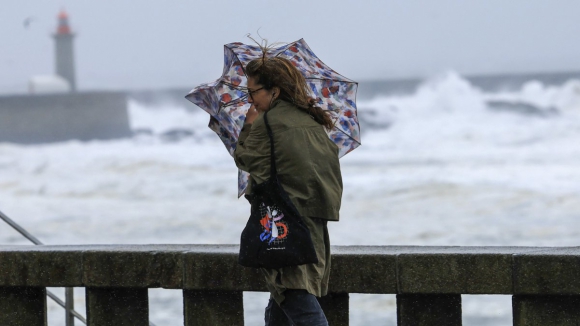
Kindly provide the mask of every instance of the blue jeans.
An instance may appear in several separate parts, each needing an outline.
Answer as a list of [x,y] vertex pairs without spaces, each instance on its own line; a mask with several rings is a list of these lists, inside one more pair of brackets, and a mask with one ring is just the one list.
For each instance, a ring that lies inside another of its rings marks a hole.
[[265,311],[265,326],[328,326],[328,322],[316,297],[304,290],[295,290],[289,289],[284,292],[285,299],[280,306],[271,297]]

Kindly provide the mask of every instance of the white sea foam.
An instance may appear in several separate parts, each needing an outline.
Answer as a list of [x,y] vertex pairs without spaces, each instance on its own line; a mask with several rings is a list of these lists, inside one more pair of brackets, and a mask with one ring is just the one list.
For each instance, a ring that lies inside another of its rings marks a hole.
[[[341,160],[345,188],[340,222],[330,224],[332,243],[338,245],[575,245],[580,232],[580,145],[580,81],[570,81],[560,87],[547,87],[536,81],[530,81],[519,92],[485,93],[475,88],[455,73],[446,73],[423,83],[413,95],[381,97],[358,102],[363,145]],[[0,143],[0,209],[48,244],[121,243],[236,243],[249,213],[247,201],[236,198],[237,171],[231,158],[217,137],[207,128],[208,116],[202,110],[167,106],[149,108],[131,100],[129,106],[132,128],[143,131],[132,139],[85,142],[72,141],[54,144],[22,146]],[[353,323],[393,323],[393,297],[374,297],[354,295],[351,307]],[[152,291],[152,320],[158,324],[179,325],[182,317],[164,313],[170,305],[181,305],[179,295]],[[511,307],[509,303],[499,306],[494,298],[488,310],[466,309],[467,319],[500,314],[507,326]],[[247,294],[248,324],[259,323],[264,297],[259,294]],[[0,243],[26,243],[15,231],[0,226]],[[164,137],[170,130],[192,130],[176,138]],[[54,306],[52,320],[62,318]],[[366,307],[358,313],[354,307]]]

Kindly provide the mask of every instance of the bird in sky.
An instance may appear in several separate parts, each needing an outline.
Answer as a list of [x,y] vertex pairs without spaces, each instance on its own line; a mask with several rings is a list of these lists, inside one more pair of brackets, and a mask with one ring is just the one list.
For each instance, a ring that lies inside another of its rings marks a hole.
[[25,18],[23,22],[23,26],[27,29],[29,29],[30,26],[32,22],[36,20],[36,18],[32,16],[28,16],[30,17]]

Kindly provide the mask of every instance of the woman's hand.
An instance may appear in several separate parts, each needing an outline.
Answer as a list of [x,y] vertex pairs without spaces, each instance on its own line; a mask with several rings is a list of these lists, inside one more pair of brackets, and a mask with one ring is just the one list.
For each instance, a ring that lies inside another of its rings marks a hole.
[[245,123],[247,123],[251,124],[255,120],[258,115],[258,111],[255,108],[253,104],[248,110],[247,114],[246,115]]

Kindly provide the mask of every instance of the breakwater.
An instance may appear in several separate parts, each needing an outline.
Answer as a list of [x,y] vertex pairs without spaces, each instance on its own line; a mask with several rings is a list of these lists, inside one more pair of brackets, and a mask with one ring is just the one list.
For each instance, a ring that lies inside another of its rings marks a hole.
[[7,142],[27,144],[56,142],[74,139],[80,140],[111,139],[127,137],[131,136],[127,106],[127,97],[125,92],[97,91],[93,92],[81,92],[58,94],[26,95],[14,95],[0,96],[0,142]]

